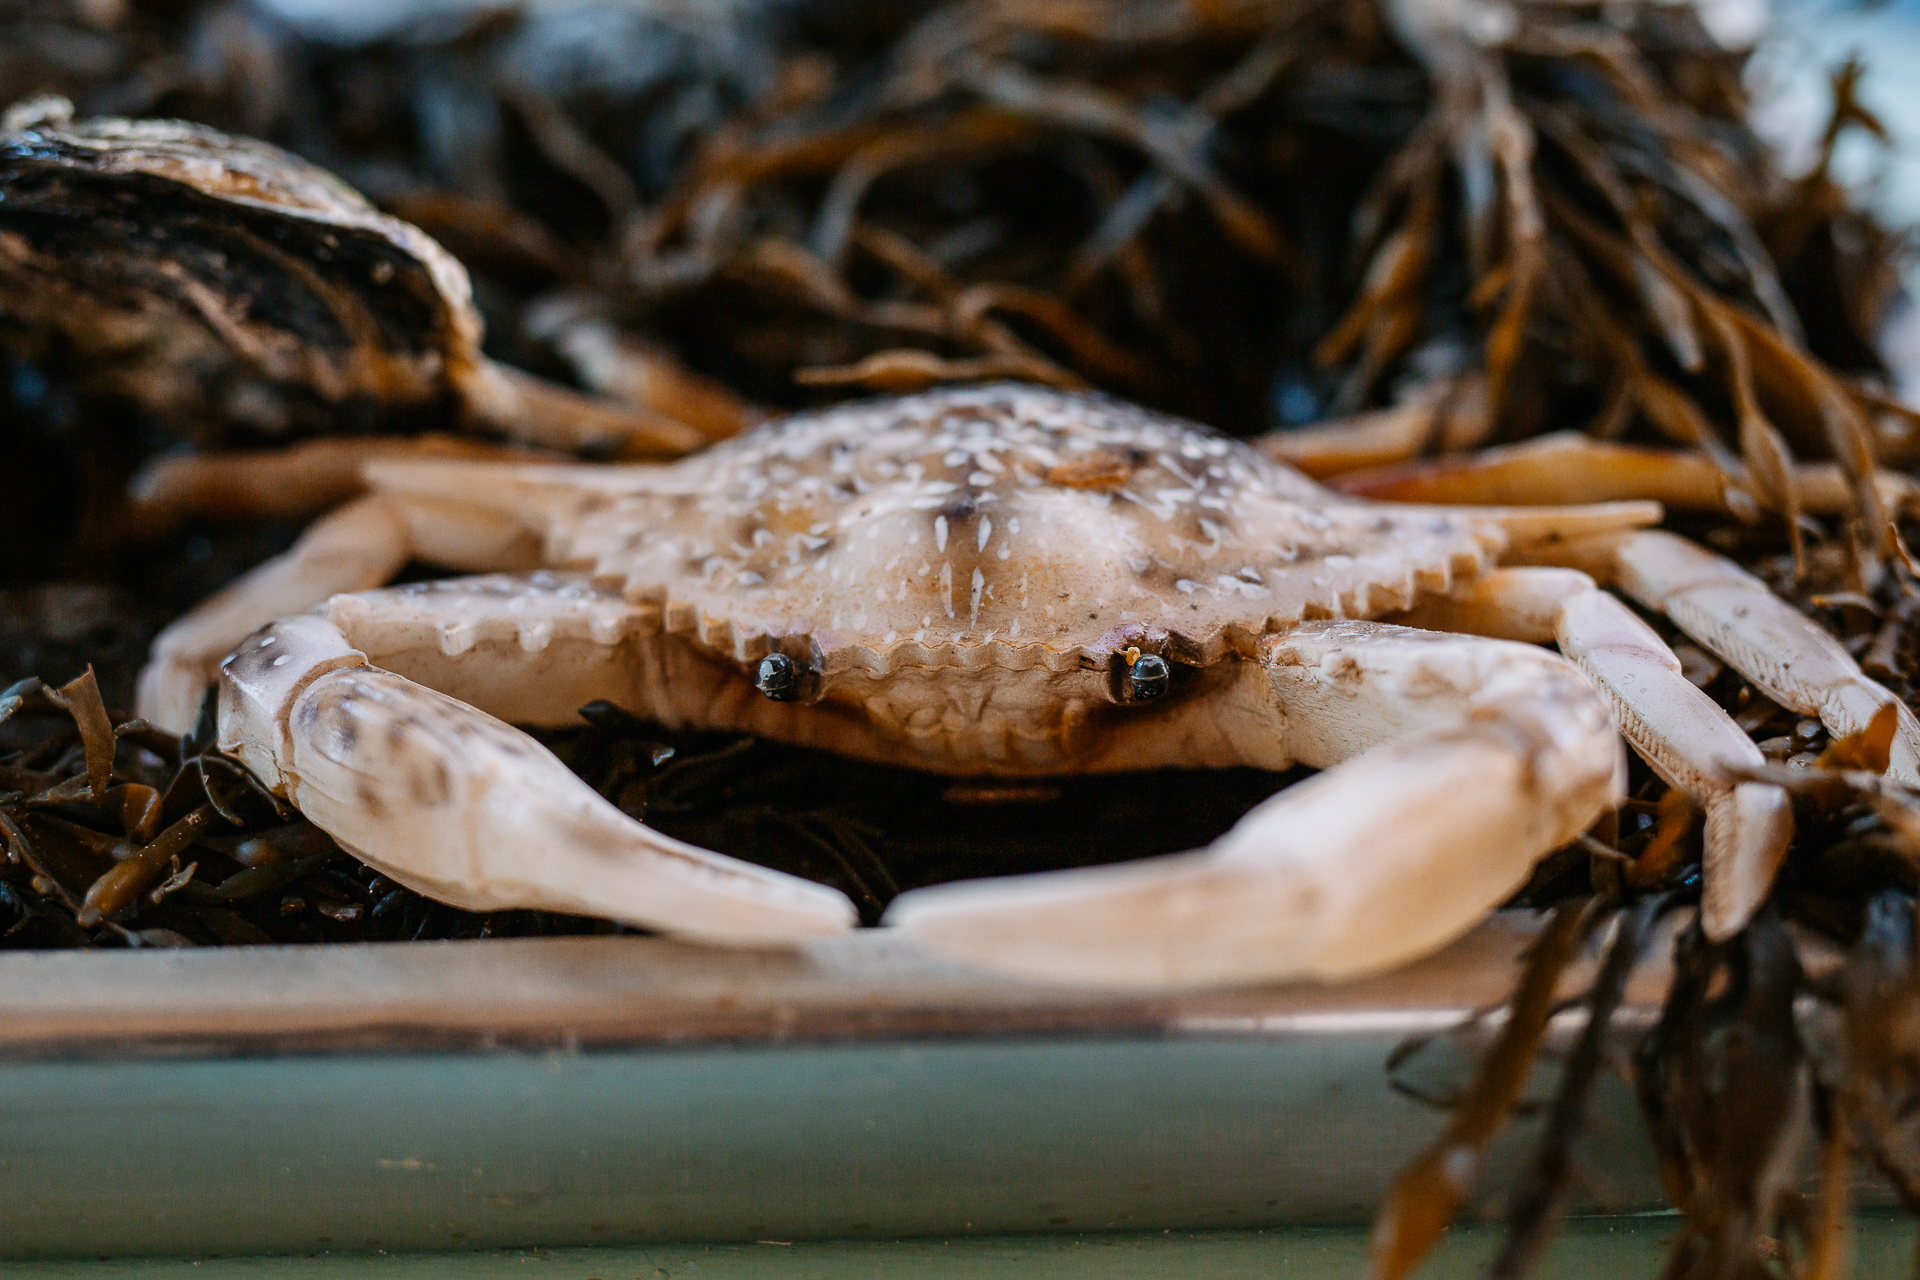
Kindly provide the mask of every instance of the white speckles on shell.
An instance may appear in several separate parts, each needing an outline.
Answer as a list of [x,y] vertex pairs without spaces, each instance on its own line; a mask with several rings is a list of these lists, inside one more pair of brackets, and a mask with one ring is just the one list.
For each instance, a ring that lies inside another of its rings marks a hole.
[[[1433,513],[1343,500],[1234,440],[1106,397],[1000,383],[852,404],[771,424],[671,466],[604,469],[588,501],[556,504],[549,544],[557,561],[592,567],[594,580],[661,606],[668,630],[692,632],[711,648],[750,658],[773,637],[810,634],[827,668],[974,663],[977,650],[1013,651],[983,660],[1022,667],[1109,650],[1122,623],[1177,637],[1187,660],[1210,661],[1304,618],[1374,616],[1485,565],[1501,543],[1498,530]],[[1118,490],[1061,483],[1059,467],[1130,473]]]

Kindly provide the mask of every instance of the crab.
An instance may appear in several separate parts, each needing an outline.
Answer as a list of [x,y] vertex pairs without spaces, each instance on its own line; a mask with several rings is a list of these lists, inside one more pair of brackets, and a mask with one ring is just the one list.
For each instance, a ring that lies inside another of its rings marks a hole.
[[[604,916],[714,943],[781,946],[855,927],[855,908],[838,891],[669,839],[610,805],[518,727],[568,724],[595,698],[672,726],[722,729],[955,775],[1032,777],[1101,771],[1310,764],[1322,772],[1263,801],[1210,847],[1137,861],[919,888],[893,901],[882,923],[930,951],[1030,978],[1154,987],[1289,978],[1337,979],[1392,966],[1442,946],[1512,894],[1544,854],[1569,843],[1623,801],[1625,740],[1706,810],[1705,925],[1725,937],[1759,905],[1792,832],[1783,791],[1738,773],[1763,761],[1749,738],[1685,676],[1668,645],[1603,583],[1661,611],[1766,689],[1812,690],[1835,732],[1855,732],[1894,695],[1869,681],[1831,638],[1729,562],[1660,530],[1655,503],[1487,509],[1392,504],[1338,496],[1238,440],[1100,395],[995,383],[857,403],[783,419],[673,464],[595,466],[418,460],[371,463],[364,496],[161,637],[141,691],[146,715],[181,728],[217,680],[219,745],[356,855],[401,883],[469,910],[532,907]],[[413,557],[477,575],[359,591]],[[1915,773],[1920,730],[1902,706],[1894,769]]]

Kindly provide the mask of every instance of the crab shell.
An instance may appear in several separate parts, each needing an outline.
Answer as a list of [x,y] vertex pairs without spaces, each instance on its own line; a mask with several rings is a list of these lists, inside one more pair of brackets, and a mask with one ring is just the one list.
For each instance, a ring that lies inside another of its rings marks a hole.
[[[1500,525],[1443,511],[1345,500],[1217,432],[1105,398],[1009,384],[941,391],[789,418],[667,467],[516,469],[504,485],[460,464],[375,464],[375,487],[414,501],[417,525],[430,526],[453,495],[515,511],[545,538],[534,561],[589,569],[591,585],[550,580],[551,606],[520,604],[591,641],[597,599],[639,603],[666,639],[632,667],[643,687],[620,699],[671,722],[738,730],[951,773],[1052,773],[1178,765],[1288,764],[1259,715],[1227,715],[1221,699],[1271,699],[1247,662],[1261,638],[1314,618],[1369,618],[1400,609],[1486,567],[1507,541]],[[407,634],[387,618],[374,662],[408,672],[428,646],[450,659],[432,683],[460,697],[508,682],[528,637],[502,610],[506,586],[477,581],[421,585],[436,634]],[[795,702],[772,702],[753,690],[754,666],[774,651],[790,657],[798,675]],[[1159,654],[1174,671],[1166,693],[1147,708],[1128,686],[1131,659]],[[498,665],[471,649],[497,647]],[[471,619],[448,625],[449,607]]]

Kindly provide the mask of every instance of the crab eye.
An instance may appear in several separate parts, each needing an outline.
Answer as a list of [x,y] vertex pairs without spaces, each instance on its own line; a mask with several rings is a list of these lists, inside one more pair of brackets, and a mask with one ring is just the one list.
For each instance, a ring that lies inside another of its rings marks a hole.
[[755,678],[755,686],[766,697],[775,701],[791,701],[798,695],[799,675],[792,660],[782,653],[771,653],[760,661]]
[[1170,683],[1170,667],[1164,658],[1153,654],[1143,654],[1136,658],[1128,665],[1125,684],[1125,693],[1129,701],[1142,702],[1157,699],[1165,693]]

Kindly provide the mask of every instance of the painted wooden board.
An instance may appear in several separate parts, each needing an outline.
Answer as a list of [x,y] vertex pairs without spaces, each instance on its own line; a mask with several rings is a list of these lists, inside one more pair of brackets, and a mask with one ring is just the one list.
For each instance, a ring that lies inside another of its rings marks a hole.
[[[1393,1170],[1432,1133],[1437,1115],[1389,1089],[1382,1061],[1407,1034],[1444,1031],[1505,993],[1534,922],[1499,918],[1435,959],[1386,977],[1337,987],[1295,985],[1147,996],[1007,983],[914,954],[877,931],[790,952],[729,952],[640,937],[357,946],[0,955],[0,1255],[257,1253],[1212,1228],[1363,1220]],[[1657,1203],[1657,1188],[1623,1089],[1610,1087],[1598,1136],[1618,1208]],[[1465,1071],[1465,1044],[1441,1045],[1419,1071],[1456,1082]],[[1656,971],[1637,987],[1631,1016],[1645,1024],[1664,982]]]

